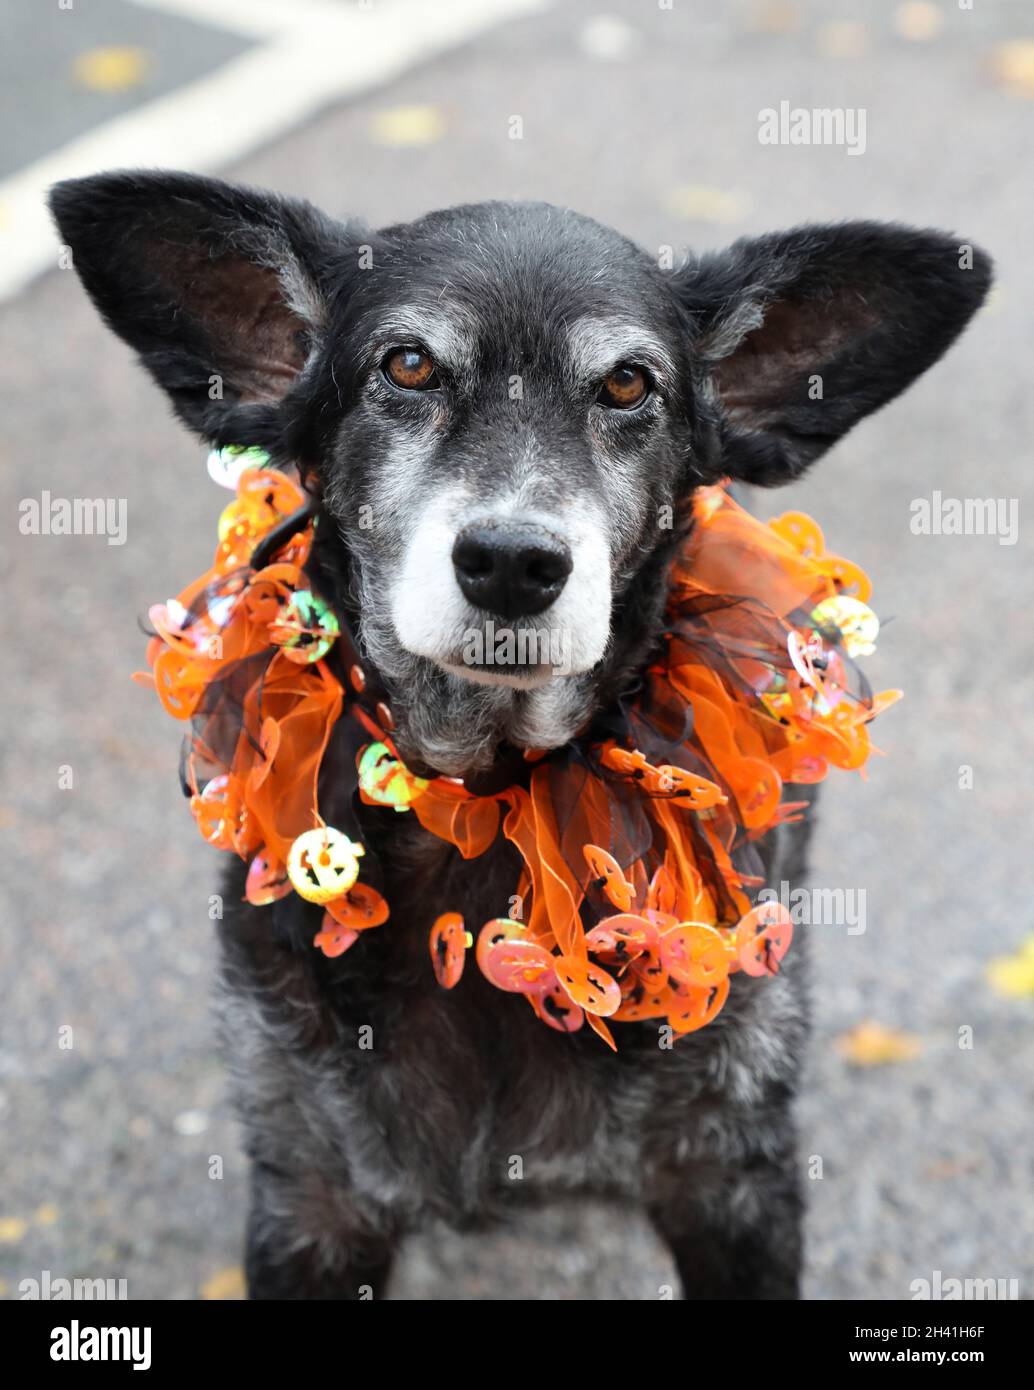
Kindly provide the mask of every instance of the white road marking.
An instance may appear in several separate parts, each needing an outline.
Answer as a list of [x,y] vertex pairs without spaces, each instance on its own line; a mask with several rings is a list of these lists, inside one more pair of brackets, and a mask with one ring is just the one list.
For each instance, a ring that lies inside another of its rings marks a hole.
[[134,0],[142,4],[264,40],[260,45],[194,82],[89,131],[0,182],[0,300],[14,295],[42,271],[57,266],[61,249],[44,201],[48,188],[59,180],[116,168],[167,167],[205,173],[220,170],[334,102],[389,81],[412,66],[506,20],[544,11],[553,0],[378,0],[369,6],[320,0],[221,0],[217,7],[199,0]]
[[[335,22],[341,17],[343,6],[340,0],[219,0],[215,6],[212,0],[129,0],[138,7],[164,12],[203,25],[258,38],[272,36],[318,23]],[[381,7],[379,0],[350,0],[351,11],[370,16]]]

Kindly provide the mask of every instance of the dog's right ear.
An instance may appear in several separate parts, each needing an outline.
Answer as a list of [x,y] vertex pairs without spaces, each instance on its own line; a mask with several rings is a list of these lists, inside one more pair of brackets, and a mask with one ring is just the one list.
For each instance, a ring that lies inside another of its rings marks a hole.
[[863,418],[894,398],[944,353],[985,298],[992,279],[991,259],[979,248],[941,232],[873,222],[848,222],[829,226],[808,226],[737,242],[727,252],[713,253],[675,273],[672,281],[681,304],[689,316],[704,398],[713,407],[719,429],[718,472],[756,485],[778,485],[796,476]]
[[215,180],[180,173],[130,171],[62,182],[51,190],[50,207],[83,284],[110,327],[134,348],[185,422],[213,443],[262,442],[269,438],[279,402],[289,393],[320,345],[330,287],[339,283],[348,248],[357,238],[307,204]]

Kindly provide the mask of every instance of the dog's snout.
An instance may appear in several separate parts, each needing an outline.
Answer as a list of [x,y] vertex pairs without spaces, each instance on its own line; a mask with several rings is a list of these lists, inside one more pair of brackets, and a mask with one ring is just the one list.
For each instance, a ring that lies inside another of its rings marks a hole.
[[572,569],[572,559],[568,545],[545,527],[528,523],[468,525],[458,536],[453,547],[452,558],[458,584],[465,597],[477,607],[507,619],[537,615],[553,603],[561,592]]

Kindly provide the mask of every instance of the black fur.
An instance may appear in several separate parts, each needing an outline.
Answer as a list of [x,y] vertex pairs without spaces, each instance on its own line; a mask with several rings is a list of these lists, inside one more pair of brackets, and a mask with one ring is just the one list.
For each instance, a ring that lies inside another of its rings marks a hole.
[[[490,772],[511,745],[563,741],[630,687],[658,636],[668,567],[695,487],[725,476],[768,486],[795,476],[865,415],[894,397],[944,352],[985,296],[991,271],[982,252],[963,270],[959,242],[939,233],[861,222],[763,236],[665,273],[631,243],[584,217],[536,203],[461,207],[378,232],[332,222],[306,205],[184,174],[125,172],[58,185],[51,206],[85,285],[111,327],[134,346],[185,422],[215,443],[255,443],[298,465],[321,504],[319,580],[358,627],[362,646],[390,690],[402,750],[415,767]],[[544,1028],[522,1001],[502,997],[472,967],[452,994],[434,984],[426,947],[429,924],[444,907],[461,910],[470,926],[506,913],[517,867],[507,844],[468,864],[406,817],[364,809],[362,833],[384,866],[393,919],[332,962],[310,948],[320,913],[292,896],[272,911],[242,904],[243,868],[227,878],[220,1016],[254,1170],[247,1270],[252,1296],[356,1298],[364,1287],[382,1293],[399,1236],[436,1214],[465,1226],[496,1219],[551,1194],[591,1192],[643,1204],[671,1245],[688,1297],[794,1298],[799,1278],[801,1187],[790,1109],[806,1032],[804,943],[799,940],[775,980],[738,979],[717,1022],[665,1050],[653,1025],[621,1025],[616,1057],[587,1031],[567,1039]],[[609,635],[580,668],[487,686],[454,672],[446,649],[430,657],[399,635],[424,617],[399,579],[435,506],[452,497],[450,521],[507,503],[559,520],[598,558],[578,611],[586,625],[609,603]],[[630,333],[655,388],[641,408],[624,414],[602,407],[597,394],[606,351]],[[423,318],[444,343],[439,386],[424,394],[396,390],[380,371],[386,350],[424,341]],[[806,830],[788,826],[764,842],[765,871],[774,883],[800,873]],[[330,746],[320,803],[333,824],[342,751]]]

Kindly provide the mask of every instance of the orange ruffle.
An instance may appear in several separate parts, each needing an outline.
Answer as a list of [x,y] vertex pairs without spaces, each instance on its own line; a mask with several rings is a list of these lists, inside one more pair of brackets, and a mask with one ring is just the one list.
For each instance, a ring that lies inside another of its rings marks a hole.
[[[473,860],[504,834],[522,859],[515,916],[484,924],[477,951],[481,969],[498,988],[524,994],[542,1021],[563,1032],[588,1024],[612,1047],[608,1020],[666,1019],[677,1036],[707,1025],[724,1005],[732,973],[775,973],[793,931],[784,909],[751,907],[751,842],[803,809],[783,793],[785,784],[819,782],[831,766],[860,770],[870,753],[867,723],[899,693],[871,697],[853,684],[842,631],[828,626],[849,600],[868,623],[869,580],[856,565],[826,552],[822,533],[810,517],[791,512],[763,525],[717,486],[697,495],[693,528],[671,571],[667,637],[631,708],[628,738],[580,743],[537,760],[526,783],[481,797],[454,779],[415,780],[395,762],[389,736],[372,752],[379,780],[361,798],[371,805],[404,773],[405,801],[425,829]],[[321,659],[308,662],[277,647],[285,604],[309,585],[304,567],[312,542],[311,526],[285,543],[273,562],[256,574],[249,561],[260,539],[305,501],[301,490],[280,472],[253,467],[241,475],[237,497],[223,513],[214,565],[174,601],[152,608],[151,678],[168,713],[194,723],[186,760],[192,810],[207,841],[249,860],[248,897],[260,904],[289,893],[288,856],[297,837],[320,826],[317,775],[337,719],[354,711],[363,729],[377,730]],[[386,921],[389,905],[365,882],[329,905],[316,944],[329,955],[343,954],[361,931]],[[442,913],[432,931],[431,954],[439,979],[451,989],[462,972],[465,934],[456,913]],[[688,714],[684,735],[661,729]],[[636,739],[657,750],[651,762]]]

